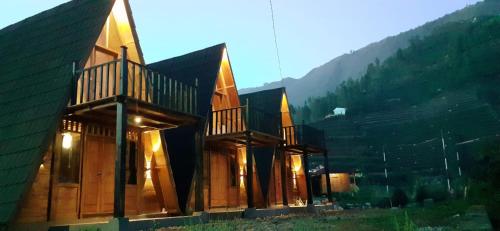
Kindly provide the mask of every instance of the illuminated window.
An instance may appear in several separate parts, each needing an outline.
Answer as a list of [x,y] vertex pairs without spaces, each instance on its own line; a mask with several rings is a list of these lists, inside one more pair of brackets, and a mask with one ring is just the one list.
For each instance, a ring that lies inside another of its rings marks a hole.
[[61,148],[59,166],[59,182],[64,183],[79,183],[80,161],[80,155],[81,157],[80,148],[80,143],[81,137],[79,133],[67,132],[60,135],[61,141],[59,147]]

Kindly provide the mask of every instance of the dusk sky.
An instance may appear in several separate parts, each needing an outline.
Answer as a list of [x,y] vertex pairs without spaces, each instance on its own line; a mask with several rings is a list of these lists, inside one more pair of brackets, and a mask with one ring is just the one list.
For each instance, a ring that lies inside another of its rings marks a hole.
[[[266,82],[280,80],[275,51],[269,4],[269,0],[184,0],[180,1],[166,0],[130,0],[136,25],[146,62],[149,63],[176,56],[223,42],[227,43],[230,57],[238,88],[259,86]],[[278,41],[284,77],[300,78],[313,68],[319,66],[344,53],[361,48],[368,44],[413,28],[464,7],[468,4],[474,4],[478,0],[301,0],[273,0],[276,22]],[[67,0],[18,0],[14,1],[3,1],[0,10],[0,29],[37,13],[65,2]]]

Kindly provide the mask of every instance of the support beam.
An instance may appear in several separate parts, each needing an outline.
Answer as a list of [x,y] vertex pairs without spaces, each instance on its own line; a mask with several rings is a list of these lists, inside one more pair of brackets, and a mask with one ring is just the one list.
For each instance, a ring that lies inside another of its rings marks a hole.
[[[116,144],[115,167],[114,192],[114,205],[113,216],[116,218],[122,218],[125,214],[125,200],[126,156],[127,142],[126,144],[127,124],[127,108],[126,101],[118,101],[116,109],[117,110],[116,117]],[[123,96],[127,94],[127,80],[128,76],[127,51],[127,47],[121,46],[122,57],[121,62],[119,94]]]
[[328,153],[326,150],[324,153],[324,167],[326,179],[326,185],[328,201],[331,203],[333,203],[332,193],[331,186],[330,178],[329,173],[330,175],[329,166]]
[[203,192],[204,184],[204,168],[203,153],[204,147],[203,149],[204,139],[204,127],[205,121],[201,120],[197,125],[196,129],[195,138],[195,174],[196,172],[195,179],[195,211],[204,211],[204,190]]
[[279,152],[281,177],[282,200],[284,206],[286,206],[288,205],[287,184],[287,179],[286,158],[286,152],[285,152],[283,144],[282,143],[279,147]]
[[313,203],[313,197],[312,192],[311,181],[309,173],[309,153],[306,151],[305,150],[303,155],[304,169],[304,174],[306,179],[307,197],[307,203],[308,205],[312,205]]
[[252,138],[249,132],[247,132],[246,137],[246,166],[247,170],[246,181],[247,204],[248,208],[255,208],[254,204],[253,185],[253,149],[251,139]]

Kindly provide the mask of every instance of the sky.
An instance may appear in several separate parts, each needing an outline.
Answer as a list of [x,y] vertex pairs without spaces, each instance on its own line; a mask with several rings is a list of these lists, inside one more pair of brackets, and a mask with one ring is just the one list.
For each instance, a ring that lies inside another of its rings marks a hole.
[[[275,49],[269,0],[183,0],[179,1],[169,0],[129,0],[146,62],[149,63],[184,54],[223,42],[227,44],[230,59],[238,88],[254,87],[269,82],[281,80]],[[411,29],[469,5],[479,0],[272,0],[273,4],[278,45],[283,77],[301,78],[312,69],[325,63],[338,56],[360,48],[389,36]],[[0,2],[0,29],[11,24],[65,2],[67,0],[16,0]]]

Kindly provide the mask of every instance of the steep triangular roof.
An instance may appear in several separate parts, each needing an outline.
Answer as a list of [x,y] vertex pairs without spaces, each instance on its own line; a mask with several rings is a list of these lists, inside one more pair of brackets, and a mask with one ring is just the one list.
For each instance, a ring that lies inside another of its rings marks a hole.
[[38,171],[44,153],[53,139],[57,128],[69,99],[69,93],[72,74],[72,61],[79,61],[78,67],[82,68],[101,31],[112,8],[114,0],[79,0],[69,2],[31,17],[0,30],[0,211],[0,227],[10,222],[15,215],[20,203],[24,197]]
[[[286,91],[284,87],[279,88],[271,89],[251,93],[243,94],[239,96],[241,104],[246,104],[247,100],[250,107],[254,107],[272,114],[281,114],[282,105],[283,97],[286,97]],[[257,168],[261,185],[261,189],[264,196],[268,196],[270,179],[272,172],[273,163],[274,157],[274,148],[254,148],[254,154]]]
[[215,90],[215,86],[221,65],[221,62],[226,45],[223,43],[211,47],[196,51],[180,56],[149,64],[148,67],[152,69],[163,73],[173,79],[175,79],[187,84],[195,84],[195,80],[198,79],[198,115],[205,117],[211,107],[212,99]]
[[258,108],[272,114],[278,113],[277,114],[281,113],[281,105],[284,93],[286,95],[284,86],[279,88],[266,90],[250,93],[240,95],[239,97],[242,104],[246,104],[247,99],[248,100],[251,108],[252,107]]
[[[185,83],[194,85],[198,78],[198,93],[197,98],[198,110],[198,114],[203,117],[207,116],[212,106],[212,98],[215,92],[217,79],[220,71],[226,45],[224,43],[176,57],[153,63],[148,65],[149,68],[163,73],[173,79],[181,81]],[[167,148],[178,196],[179,204],[184,212],[188,202],[189,193],[192,186],[192,181],[194,174],[194,167],[195,154],[194,143],[196,128],[192,127],[183,127],[179,128],[162,131],[167,141]]]

